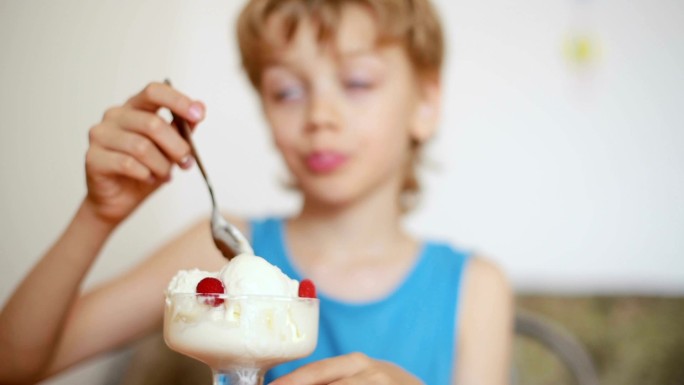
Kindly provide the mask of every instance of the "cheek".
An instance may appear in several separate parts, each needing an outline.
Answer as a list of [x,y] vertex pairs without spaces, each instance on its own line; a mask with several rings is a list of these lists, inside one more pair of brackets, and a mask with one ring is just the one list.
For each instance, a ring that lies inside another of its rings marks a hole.
[[270,107],[265,104],[264,110],[274,141],[278,148],[283,151],[292,146],[296,140],[302,127],[302,113],[298,109],[292,108]]
[[296,148],[297,144],[296,138],[292,135],[290,130],[280,127],[272,127],[272,132],[274,143],[279,151],[286,160],[294,156],[296,152]]
[[384,103],[376,103],[373,109],[369,110],[363,118],[359,117],[357,121],[357,129],[365,131],[358,137],[362,139],[359,144],[364,150],[367,165],[374,165],[369,168],[368,172],[389,173],[401,172],[409,157],[410,151],[410,135],[409,128],[411,120],[410,108],[412,104],[405,98],[389,97],[384,99]]
[[365,159],[363,163],[369,165],[368,172],[376,172],[385,173],[403,166],[408,156],[408,135],[405,131],[405,121],[396,115],[380,114],[379,112],[375,117],[373,122],[367,120],[363,127],[364,133],[358,136],[360,152]]
[[349,117],[353,122],[352,126],[361,133],[360,137],[364,138],[366,145],[383,148],[384,152],[389,148],[401,148],[403,144],[408,142],[410,135],[410,125],[412,121],[412,115],[411,113],[413,106],[409,99],[405,97],[398,97],[395,95],[380,95],[376,101],[367,103],[362,111],[357,111]]
[[287,132],[280,131],[273,129],[273,137],[274,143],[280,156],[288,170],[295,175],[299,174],[301,170],[299,156],[299,152],[297,149],[297,143],[292,136],[287,134]]

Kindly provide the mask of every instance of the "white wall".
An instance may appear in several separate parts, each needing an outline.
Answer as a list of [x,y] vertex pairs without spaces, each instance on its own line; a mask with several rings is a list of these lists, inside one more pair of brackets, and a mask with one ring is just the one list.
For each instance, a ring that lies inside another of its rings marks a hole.
[[[518,288],[531,290],[684,291],[684,109],[684,3],[676,0],[640,1],[538,1],[510,2],[493,0],[473,2],[442,2],[450,31],[451,57],[446,93],[448,107],[440,140],[436,143],[434,156],[443,162],[445,171],[431,180],[430,203],[417,221],[434,232],[480,248],[497,258],[511,273]],[[601,50],[595,64],[585,71],[577,71],[563,55],[563,42],[572,31],[586,31],[594,36]],[[449,216],[436,208],[449,207]]]
[[[420,216],[423,224],[433,223],[432,230],[482,248],[505,264],[520,289],[654,291],[684,292],[684,111],[684,4],[680,1],[544,1],[508,2],[492,0],[450,5],[451,70],[447,89],[448,105],[442,139],[437,143],[435,157],[445,160],[445,176],[431,190],[433,204]],[[586,72],[577,72],[561,54],[566,36],[577,29],[594,35],[602,50],[595,65]],[[447,218],[435,208],[451,204]]]
[[[684,293],[684,128],[681,104],[684,99],[684,5],[680,0],[529,1],[512,3],[501,0],[458,2],[438,1],[447,26],[450,53],[445,81],[445,108],[441,133],[428,153],[440,169],[426,172],[426,202],[408,223],[419,232],[483,251],[504,266],[520,291]],[[2,185],[0,199],[0,300],[4,299],[64,227],[84,193],[83,158],[87,145],[87,130],[109,106],[121,102],[149,81],[171,77],[179,88],[207,103],[208,117],[195,138],[225,208],[248,216],[292,211],[298,200],[280,189],[279,180],[284,173],[271,144],[255,98],[239,69],[231,23],[243,1],[151,1],[1,0],[0,5],[0,165]],[[87,287],[125,270],[191,220],[207,212],[210,204],[196,168],[188,173],[178,173],[173,184],[156,195],[115,236],[87,279]],[[602,50],[590,67],[580,71],[563,55],[563,44],[573,31],[590,31]],[[102,383],[111,359],[80,368],[56,382]]]

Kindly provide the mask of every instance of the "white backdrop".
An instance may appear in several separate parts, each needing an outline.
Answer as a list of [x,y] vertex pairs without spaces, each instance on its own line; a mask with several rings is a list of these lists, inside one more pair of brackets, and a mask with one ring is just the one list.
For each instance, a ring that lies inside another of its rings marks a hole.
[[[445,239],[489,255],[506,269],[518,291],[603,293],[610,292],[684,294],[684,115],[684,3],[678,0],[634,1],[531,0],[513,3],[497,0],[472,2],[437,0],[447,29],[449,50],[445,79],[445,108],[441,130],[427,154],[436,166],[425,172],[425,203],[408,220],[408,225],[421,235]],[[283,191],[279,182],[285,174],[265,128],[255,96],[240,71],[232,23],[244,1],[154,1],[0,0],[0,166],[2,185],[0,200],[0,298],[4,300],[65,225],[84,194],[83,159],[87,145],[87,130],[109,106],[120,103],[148,82],[170,76],[177,87],[207,103],[208,116],[196,135],[197,144],[218,191],[222,207],[243,216],[290,212],[298,206],[296,197]],[[177,172],[172,185],[159,192],[116,233],[86,282],[88,287],[125,270],[188,223],[208,212],[209,201],[196,168],[187,173]],[[599,50],[586,68],[577,69],[563,51],[568,37],[577,32],[588,32]],[[107,367],[110,359],[86,366],[56,382],[71,383],[80,375],[92,383],[102,382],[101,366]]]

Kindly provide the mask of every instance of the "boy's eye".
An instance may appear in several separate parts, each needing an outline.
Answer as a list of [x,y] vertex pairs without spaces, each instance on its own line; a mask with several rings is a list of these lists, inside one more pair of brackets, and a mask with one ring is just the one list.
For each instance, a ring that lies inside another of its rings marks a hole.
[[284,101],[290,101],[299,100],[303,97],[304,93],[303,87],[299,86],[288,86],[275,91],[273,96],[275,100],[279,102]]
[[363,79],[350,79],[343,82],[346,89],[351,90],[366,90],[372,88],[373,84],[371,81]]

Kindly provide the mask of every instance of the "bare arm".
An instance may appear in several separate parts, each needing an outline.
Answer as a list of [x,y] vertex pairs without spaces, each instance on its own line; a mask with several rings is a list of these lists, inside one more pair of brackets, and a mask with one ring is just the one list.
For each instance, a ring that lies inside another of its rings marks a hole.
[[[55,290],[48,295],[42,290],[27,290],[27,296],[19,295],[26,285],[36,279],[54,279],[55,273],[75,274],[74,265],[66,266],[60,263],[57,255],[48,254],[34,269],[17,291],[3,311],[2,324],[3,345],[7,336],[8,348],[15,345],[19,354],[10,354],[11,350],[2,348],[3,371],[0,383],[30,383],[49,377],[98,354],[123,346],[153,331],[161,325],[164,302],[164,289],[173,275],[180,269],[198,268],[211,271],[219,269],[226,261],[214,246],[209,229],[209,222],[207,218],[199,222],[164,246],[132,270],[84,295],[79,297],[79,277],[63,277],[70,292],[59,293]],[[10,317],[14,305],[21,306],[22,317]],[[68,230],[56,245],[68,243]],[[232,217],[232,221],[244,230],[243,222]],[[39,306],[23,306],[24,301],[31,301]],[[59,324],[46,321],[55,318],[61,317]],[[59,267],[53,269],[49,262],[52,258]],[[67,303],[50,303],[53,299],[64,301],[66,297]],[[81,227],[76,222],[75,229]]]
[[[0,383],[31,383],[48,372],[52,373],[98,351],[105,350],[131,332],[125,330],[118,338],[92,343],[85,341],[74,343],[74,331],[118,335],[115,331],[102,328],[97,322],[115,329],[120,326],[98,319],[107,313],[115,322],[124,320],[120,314],[108,314],[109,309],[125,312],[124,308],[116,306],[115,293],[126,293],[124,283],[114,283],[111,288],[78,300],[80,286],[83,279],[111,232],[126,218],[154,191],[167,181],[174,163],[188,168],[189,147],[174,128],[156,114],[158,109],[166,107],[196,124],[203,115],[203,105],[162,84],[153,83],[129,99],[124,105],[112,108],[105,113],[102,121],[90,129],[90,141],[85,164],[88,193],[73,219],[62,235],[17,288],[0,313]],[[109,300],[109,306],[92,306]],[[166,257],[173,258],[173,252]]]
[[509,383],[511,350],[513,333],[513,302],[511,289],[503,273],[495,265],[480,258],[474,258],[467,268],[464,284],[463,300],[460,311],[461,320],[459,334],[459,348],[457,358],[455,383],[459,385],[501,385]]
[[210,235],[208,218],[193,225],[190,229],[163,246],[149,258],[128,272],[79,298],[73,305],[63,328],[62,335],[53,357],[43,376],[48,377],[93,356],[125,345],[155,330],[161,326],[164,302],[164,290],[172,276],[180,269],[198,268],[210,271],[217,271],[226,261],[214,246]]
[[0,363],[0,381],[4,382],[5,378],[29,379],[48,361],[52,352],[51,347],[55,345],[65,322],[66,309],[70,308],[78,292],[80,283],[112,230],[112,226],[98,219],[88,204],[83,203],[62,236],[31,271],[16,290],[14,295],[8,301],[0,314]]

